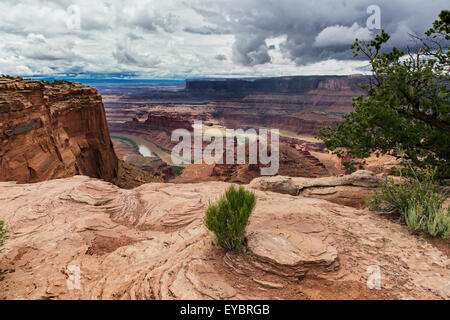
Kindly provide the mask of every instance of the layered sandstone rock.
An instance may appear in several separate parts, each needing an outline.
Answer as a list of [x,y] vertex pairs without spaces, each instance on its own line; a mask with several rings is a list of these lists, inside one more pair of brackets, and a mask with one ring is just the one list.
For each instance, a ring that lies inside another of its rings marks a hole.
[[41,82],[18,79],[0,79],[0,181],[16,181],[20,183],[34,182],[71,176],[81,174],[112,181],[117,177],[118,161],[113,149],[108,130],[102,99],[96,89],[83,86],[79,84],[65,82],[45,85]]
[[[17,299],[387,299],[450,299],[450,288],[447,280],[450,276],[449,261],[447,256],[424,240],[413,235],[405,227],[365,210],[359,210],[320,199],[286,195],[256,190],[257,204],[248,227],[248,247],[242,254],[225,253],[214,244],[214,236],[204,227],[204,216],[208,203],[217,199],[230,184],[220,182],[194,184],[147,184],[132,190],[123,190],[103,181],[81,176],[26,185],[0,182],[0,219],[5,221],[12,232],[0,256],[0,298]],[[377,266],[381,272],[381,290],[368,290],[369,266]],[[79,269],[80,287],[73,287],[76,273],[71,272]],[[355,177],[341,179],[355,181]]]
[[320,127],[340,121],[342,115],[352,110],[352,98],[363,94],[362,86],[368,79],[363,76],[301,76],[295,77],[266,78],[253,80],[232,79],[221,81],[195,80],[187,80],[185,90],[173,92],[147,91],[143,90],[136,91],[125,88],[113,92],[114,97],[121,94],[119,101],[107,104],[107,116],[116,131],[127,127],[124,123],[138,117],[149,114],[155,117],[165,117],[169,119],[177,116],[192,123],[196,120],[212,124],[218,124],[231,128],[263,127],[276,128],[299,134],[316,135]]
[[295,196],[299,195],[307,197],[323,199],[340,204],[357,208],[362,208],[365,204],[365,199],[376,191],[380,184],[382,176],[369,171],[361,170],[349,175],[325,177],[314,179],[295,177],[278,176],[274,177],[262,177],[255,179],[251,182],[250,186],[255,189],[293,195]]

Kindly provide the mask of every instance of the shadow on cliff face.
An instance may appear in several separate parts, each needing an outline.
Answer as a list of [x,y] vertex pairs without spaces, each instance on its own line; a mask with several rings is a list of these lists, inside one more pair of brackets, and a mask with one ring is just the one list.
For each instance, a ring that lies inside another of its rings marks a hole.
[[16,181],[20,183],[27,183],[67,177],[75,175],[86,175],[112,182],[116,179],[118,172],[118,160],[111,143],[102,100],[96,89],[69,82],[46,82],[27,80],[16,78],[9,79],[0,78],[0,181]]

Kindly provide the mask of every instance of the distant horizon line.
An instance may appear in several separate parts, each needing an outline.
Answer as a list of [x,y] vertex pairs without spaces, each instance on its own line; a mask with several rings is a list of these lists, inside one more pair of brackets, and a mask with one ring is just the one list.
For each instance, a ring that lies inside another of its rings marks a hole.
[[155,81],[180,82],[192,80],[228,80],[226,79],[249,80],[277,78],[302,77],[341,77],[364,76],[368,76],[362,73],[356,73],[354,74],[348,74],[344,75],[340,74],[312,74],[302,75],[296,74],[290,75],[268,76],[238,76],[240,75],[232,76],[208,76],[188,77],[160,78],[156,77],[154,78],[130,77],[104,76],[98,75],[98,77],[88,77],[68,76],[32,75],[18,75],[16,76],[24,79],[39,80],[50,81],[57,80],[78,81],[76,80],[87,81]]

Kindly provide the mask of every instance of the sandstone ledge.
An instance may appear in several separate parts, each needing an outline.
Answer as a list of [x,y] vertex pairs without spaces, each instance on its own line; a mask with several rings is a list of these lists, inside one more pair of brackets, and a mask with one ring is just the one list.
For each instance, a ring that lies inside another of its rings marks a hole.
[[336,176],[317,178],[287,177],[281,176],[256,178],[250,183],[250,187],[259,190],[268,191],[296,196],[300,195],[302,196],[323,199],[340,204],[357,208],[362,208],[367,197],[377,189],[381,180],[381,175],[377,175],[370,171],[361,170],[349,175]]
[[[407,228],[366,211],[343,206],[319,199],[292,196],[256,190],[257,205],[248,228],[248,251],[242,255],[226,254],[214,244],[214,237],[204,226],[204,214],[209,201],[217,199],[230,184],[219,182],[211,182],[195,184],[147,184],[132,190],[123,190],[109,183],[82,176],[33,184],[18,185],[11,183],[0,183],[0,217],[13,231],[0,256],[0,298],[7,299],[278,299],[331,299],[336,298],[359,299],[450,299],[450,288],[447,280],[450,276],[449,258],[424,240],[410,234]],[[382,269],[382,290],[370,290],[366,288],[367,268],[373,264]],[[79,266],[81,273],[81,289],[69,290],[67,284],[69,266]]]

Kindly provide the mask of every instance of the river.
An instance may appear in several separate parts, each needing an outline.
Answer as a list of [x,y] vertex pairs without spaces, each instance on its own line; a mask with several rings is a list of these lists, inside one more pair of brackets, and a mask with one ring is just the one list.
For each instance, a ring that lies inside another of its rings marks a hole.
[[153,156],[151,151],[147,146],[143,145],[139,145],[138,148],[139,146],[139,152],[142,156],[147,157],[151,157]]

